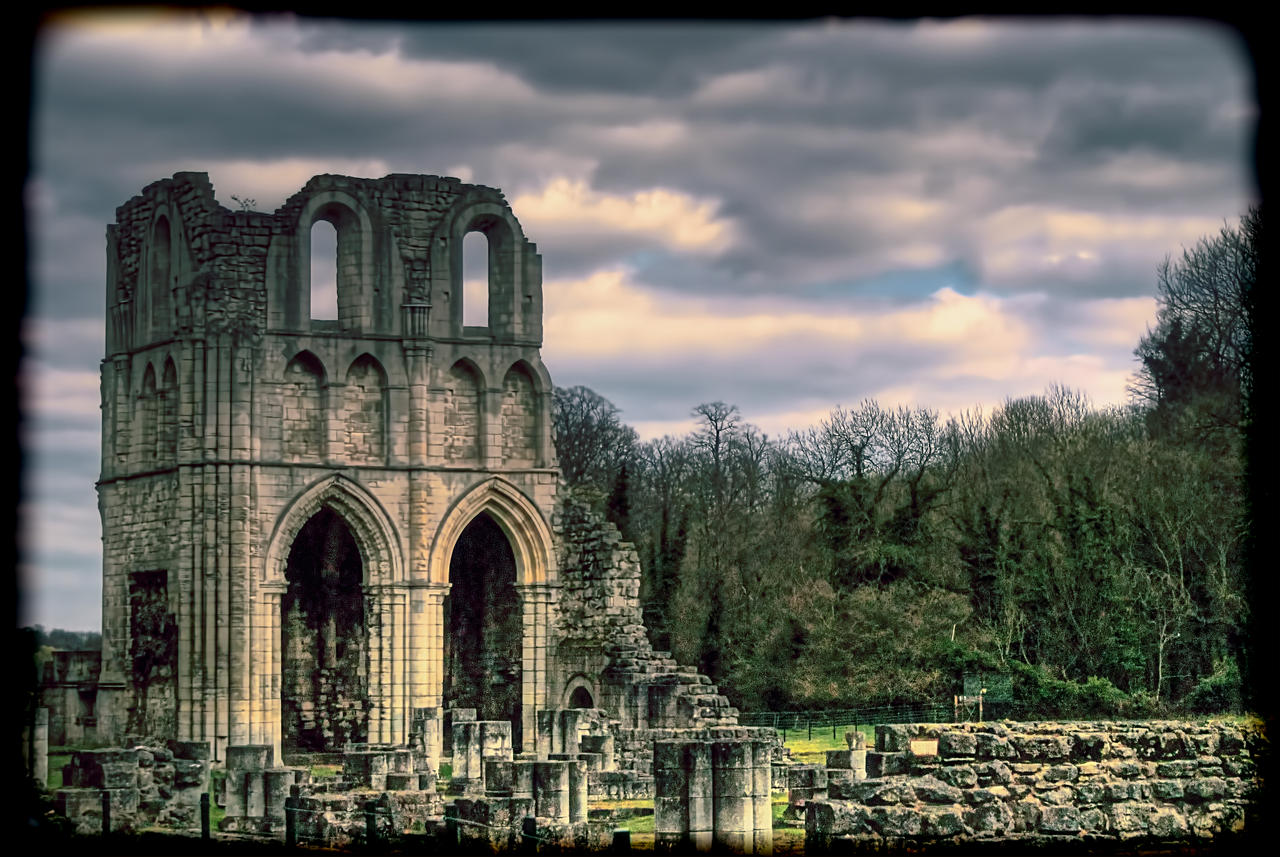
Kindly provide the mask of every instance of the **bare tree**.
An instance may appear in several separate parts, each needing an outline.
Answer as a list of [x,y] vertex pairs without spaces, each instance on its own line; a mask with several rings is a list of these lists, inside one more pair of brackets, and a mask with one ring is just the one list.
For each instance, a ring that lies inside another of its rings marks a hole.
[[620,421],[618,408],[609,401],[585,386],[555,389],[553,418],[556,449],[562,473],[571,485],[592,484],[604,493],[609,489],[623,463],[634,461],[638,437],[635,430]]

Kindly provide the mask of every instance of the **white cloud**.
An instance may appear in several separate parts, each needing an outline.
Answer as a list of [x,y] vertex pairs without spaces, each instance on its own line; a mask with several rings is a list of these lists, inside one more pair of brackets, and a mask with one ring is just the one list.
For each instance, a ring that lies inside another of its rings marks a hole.
[[1212,218],[1168,216],[1157,214],[1105,213],[1057,208],[1045,205],[1017,205],[1003,208],[984,218],[974,229],[981,246],[983,272],[994,281],[1001,282],[1034,280],[1036,276],[1048,274],[1084,279],[1099,277],[1110,260],[1150,255],[1153,271],[1155,261],[1177,247],[1192,244],[1202,236],[1217,232],[1223,223]]
[[548,183],[540,192],[521,195],[512,201],[513,210],[519,212],[522,222],[540,234],[566,232],[639,234],[662,246],[686,252],[717,252],[728,246],[733,239],[732,223],[717,217],[718,204],[714,201],[697,199],[684,192],[658,187],[625,195],[603,193],[590,188],[586,182],[559,178]]
[[37,360],[29,359],[24,361],[18,380],[21,401],[24,412],[39,418],[50,417],[96,422],[100,417],[100,379],[97,372],[85,370],[69,370],[50,367]]
[[19,510],[19,544],[26,556],[56,553],[63,556],[72,556],[94,561],[92,566],[100,567],[101,558],[100,519],[96,505],[67,503],[44,500],[20,504]]
[[850,302],[843,305],[758,309],[729,297],[714,301],[706,298],[657,298],[631,281],[627,270],[599,271],[582,280],[548,282],[546,324],[548,348],[558,355],[607,357],[627,353],[748,353],[777,340],[793,339],[811,349],[831,340],[866,347],[912,343],[951,346],[985,354],[1003,354],[1026,346],[1028,333],[1023,323],[1003,310],[1000,300],[987,296],[966,296],[944,287],[922,303],[889,309],[872,302]]

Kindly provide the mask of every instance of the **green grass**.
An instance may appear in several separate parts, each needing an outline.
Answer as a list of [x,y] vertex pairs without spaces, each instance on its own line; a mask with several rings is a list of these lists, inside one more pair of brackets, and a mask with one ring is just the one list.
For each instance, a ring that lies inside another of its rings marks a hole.
[[[785,744],[791,751],[793,758],[802,763],[810,764],[825,763],[825,751],[848,749],[844,737],[845,732],[852,730],[852,726],[836,727],[836,736],[833,740],[831,728],[814,729],[812,741],[808,738],[809,730],[796,730],[787,732]],[[874,727],[862,725],[856,728],[867,738],[867,746],[874,746]]]
[[636,799],[634,800],[596,800],[589,803],[590,809],[597,809],[601,808],[613,810],[628,809],[653,808],[653,799]]
[[210,769],[210,831],[216,831],[225,815],[225,809],[219,806],[214,796],[219,793],[219,782],[226,779],[226,772],[224,768],[217,767]]
[[72,755],[71,751],[55,753],[51,751],[48,756],[48,773],[47,788],[50,793],[63,787],[63,766],[70,763]]
[[341,771],[341,766],[337,765],[328,765],[319,764],[311,766],[310,773],[313,781],[336,779]]
[[636,816],[618,821],[615,826],[620,829],[627,829],[633,834],[641,833],[644,834],[653,834],[655,829],[655,818],[652,814],[647,816]]

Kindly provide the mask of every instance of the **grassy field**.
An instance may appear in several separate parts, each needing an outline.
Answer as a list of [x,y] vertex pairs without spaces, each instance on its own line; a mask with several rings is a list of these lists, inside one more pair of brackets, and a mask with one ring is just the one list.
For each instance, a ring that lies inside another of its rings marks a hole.
[[60,747],[51,747],[47,756],[48,764],[48,783],[47,788],[51,792],[63,787],[63,766],[70,763],[74,748]]
[[[813,737],[810,741],[807,730],[788,731],[784,745],[791,750],[793,758],[802,763],[809,764],[825,763],[825,751],[848,749],[843,735],[854,728],[850,726],[836,728],[836,737],[832,739],[832,731],[830,727],[813,730]],[[868,746],[874,745],[874,726],[860,726],[856,729],[866,737]]]

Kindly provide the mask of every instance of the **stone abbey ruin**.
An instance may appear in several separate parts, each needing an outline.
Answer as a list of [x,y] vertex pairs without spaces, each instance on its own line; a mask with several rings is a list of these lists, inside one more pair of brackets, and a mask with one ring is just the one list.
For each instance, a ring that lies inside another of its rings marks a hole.
[[[551,431],[552,384],[542,360],[541,259],[499,191],[437,176],[393,175],[375,180],[318,175],[273,214],[224,209],[204,173],[181,173],[151,185],[119,209],[108,231],[107,355],[103,365],[103,453],[99,493],[104,535],[103,652],[96,715],[119,738],[125,731],[209,742],[217,760],[229,745],[269,745],[274,753],[339,751],[348,743],[407,743],[417,709],[474,709],[484,721],[510,721],[516,752],[538,750],[537,713],[562,708],[601,708],[631,726],[733,723],[734,713],[705,679],[650,650],[640,621],[638,564],[614,532],[558,504],[558,471]],[[312,318],[310,232],[323,219],[337,231],[337,320]],[[472,231],[486,236],[489,256],[488,325],[463,325],[463,237]],[[670,698],[651,710],[649,686],[668,687]]]
[[[185,172],[154,183],[120,208],[108,229],[107,334],[102,373],[103,646],[100,663],[88,653],[56,652],[44,682],[48,719],[42,746],[93,742],[114,747],[75,751],[54,802],[82,832],[148,821],[194,826],[203,792],[225,809],[224,829],[337,846],[391,842],[418,830],[424,847],[606,849],[613,822],[588,819],[588,800],[652,799],[655,849],[772,853],[774,791],[786,794],[786,818],[804,824],[806,850],[1004,838],[1027,844],[1205,839],[1240,829],[1257,793],[1258,730],[1226,724],[1151,723],[879,725],[873,749],[851,731],[848,750],[826,752],[826,764],[796,764],[771,728],[747,728],[709,679],[650,647],[642,620],[636,550],[561,486],[551,431],[552,384],[542,360],[541,260],[499,191],[436,176],[316,177],[272,214],[219,206],[206,174]],[[321,219],[337,229],[336,320],[313,317],[311,230]],[[463,238],[480,231],[488,244],[488,324],[464,324]],[[312,779],[311,761],[339,762],[336,779]]]

